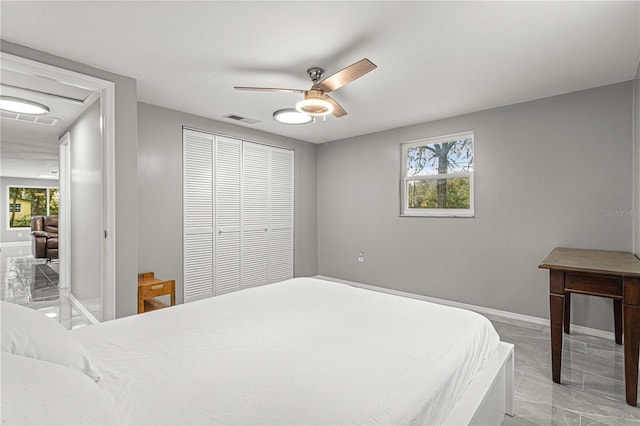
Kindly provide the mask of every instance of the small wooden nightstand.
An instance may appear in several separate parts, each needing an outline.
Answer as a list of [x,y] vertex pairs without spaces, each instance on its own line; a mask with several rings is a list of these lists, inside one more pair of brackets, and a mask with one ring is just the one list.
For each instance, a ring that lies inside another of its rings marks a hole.
[[157,296],[170,295],[171,301],[171,306],[175,306],[175,280],[164,281],[156,278],[155,277],[153,272],[138,274],[138,314],[167,307],[167,304],[156,298]]
[[551,252],[538,268],[550,269],[549,289],[550,309],[550,323],[552,378],[555,383],[561,383],[563,331],[568,334],[570,330],[570,300],[572,293],[604,297],[613,299],[614,325],[615,340],[618,345],[624,342],[623,353],[627,404],[637,407],[638,375],[638,368],[640,353],[640,261],[633,253],[624,252],[567,248],[558,247]]

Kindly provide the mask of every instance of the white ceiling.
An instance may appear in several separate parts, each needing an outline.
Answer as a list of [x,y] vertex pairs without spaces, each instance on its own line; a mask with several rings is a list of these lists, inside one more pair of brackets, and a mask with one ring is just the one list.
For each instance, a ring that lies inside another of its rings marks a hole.
[[12,64],[0,63],[0,94],[34,101],[48,106],[51,112],[43,118],[54,118],[58,120],[52,125],[40,124],[29,121],[10,119],[3,116],[0,122],[0,176],[36,178],[41,174],[50,174],[59,169],[59,157],[58,140],[62,133],[100,96],[93,92],[34,75]]
[[[260,120],[258,124],[244,126],[294,138],[319,143],[633,79],[640,56],[640,10],[638,2],[263,2],[25,2],[1,1],[1,38],[139,80],[138,100],[219,120],[231,113]],[[233,90],[234,85],[300,88],[311,86],[305,71],[309,66],[322,66],[329,75],[365,56],[378,65],[378,69],[331,94],[350,114],[340,119],[329,117],[327,122],[300,126],[286,126],[271,119],[275,110],[294,106],[300,94],[242,92]]]

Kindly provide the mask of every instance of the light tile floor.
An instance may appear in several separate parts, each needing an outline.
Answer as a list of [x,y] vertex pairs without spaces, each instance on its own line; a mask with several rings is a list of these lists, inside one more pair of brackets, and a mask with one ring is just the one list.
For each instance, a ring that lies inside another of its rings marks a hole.
[[612,340],[576,333],[564,336],[561,385],[552,382],[551,371],[550,337],[548,327],[517,322],[493,316],[491,320],[503,341],[515,344],[515,376],[514,417],[505,416],[503,425],[573,425],[577,426],[592,425],[640,425],[640,408],[627,405],[625,399],[623,349]]
[[[58,289],[55,273],[51,274],[46,271],[58,272],[58,262],[48,262],[44,259],[36,259],[30,255],[30,245],[12,245],[3,247],[0,251],[0,300],[11,302],[30,307],[43,312],[47,316],[58,321],[65,327],[69,329],[90,325],[91,321],[74,307],[69,297],[69,289]],[[49,266],[51,270],[42,267]]]

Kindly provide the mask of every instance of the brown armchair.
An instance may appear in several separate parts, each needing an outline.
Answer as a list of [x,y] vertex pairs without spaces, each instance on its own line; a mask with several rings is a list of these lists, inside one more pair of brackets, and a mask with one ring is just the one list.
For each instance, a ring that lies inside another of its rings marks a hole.
[[32,249],[33,256],[36,258],[58,259],[58,216],[32,216],[31,221]]

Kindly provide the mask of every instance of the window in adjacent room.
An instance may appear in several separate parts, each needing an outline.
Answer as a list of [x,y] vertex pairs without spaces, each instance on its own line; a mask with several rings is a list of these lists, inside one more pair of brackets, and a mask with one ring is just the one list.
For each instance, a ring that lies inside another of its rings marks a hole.
[[474,166],[474,138],[473,131],[457,134],[426,139],[407,143],[402,145],[402,165],[401,216],[466,217],[474,217],[474,186],[473,182]]
[[26,228],[30,227],[31,217],[41,215],[58,215],[59,193],[58,188],[28,187],[10,187],[8,189],[8,221],[9,229],[22,228]]

